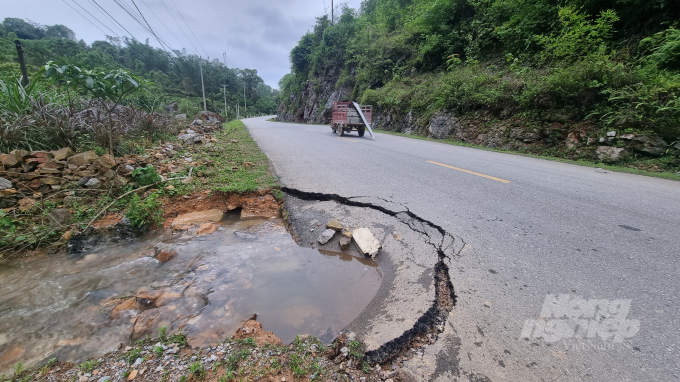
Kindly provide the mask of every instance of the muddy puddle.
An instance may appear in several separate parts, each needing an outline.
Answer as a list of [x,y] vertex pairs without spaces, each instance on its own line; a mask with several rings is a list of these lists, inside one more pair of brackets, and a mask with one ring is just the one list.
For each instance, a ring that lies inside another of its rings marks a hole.
[[[240,221],[237,214],[224,217],[214,233],[198,237],[192,231],[175,234],[166,231],[151,233],[132,243],[108,244],[75,258],[62,253],[0,263],[0,374],[6,373],[20,361],[26,366],[55,357],[62,361],[82,362],[88,357],[96,357],[147,335],[155,337],[162,326],[167,326],[169,332],[183,331],[192,346],[203,346],[226,339],[246,320],[255,314],[267,330],[271,330],[285,342],[289,342],[299,333],[313,334],[328,343],[368,305],[380,286],[381,274],[375,262],[341,253],[298,247],[278,219]],[[161,250],[166,251],[170,256],[153,258]]]

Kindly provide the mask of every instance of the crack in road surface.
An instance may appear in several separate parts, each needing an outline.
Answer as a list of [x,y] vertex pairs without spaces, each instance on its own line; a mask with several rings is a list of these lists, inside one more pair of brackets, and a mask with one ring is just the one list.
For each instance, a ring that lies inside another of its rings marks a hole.
[[[282,186],[282,191],[299,199],[307,201],[331,201],[348,206],[372,209],[398,219],[412,230],[426,237],[426,242],[433,247],[439,257],[434,267],[435,298],[428,310],[420,316],[412,327],[399,336],[381,345],[378,349],[366,352],[365,356],[369,362],[376,364],[384,363],[402,354],[414,345],[415,341],[422,337],[433,336],[435,341],[444,329],[444,324],[456,303],[456,297],[446,261],[459,254],[466,244],[459,238],[457,239],[440,226],[426,219],[420,217],[401,204],[405,211],[394,211],[380,205],[354,200],[361,197],[345,197],[335,194],[329,194],[303,191]],[[459,250],[455,250],[454,244],[458,239],[462,244]],[[377,198],[389,203],[395,202]],[[437,234],[442,237],[436,239]]]

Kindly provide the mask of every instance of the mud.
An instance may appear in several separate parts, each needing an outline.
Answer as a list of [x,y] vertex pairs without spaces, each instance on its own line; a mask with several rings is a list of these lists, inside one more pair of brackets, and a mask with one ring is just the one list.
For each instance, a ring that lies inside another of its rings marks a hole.
[[[78,363],[89,357],[96,357],[148,335],[154,337],[163,325],[173,332],[180,330],[186,334],[191,346],[204,346],[224,340],[253,315],[278,337],[289,343],[298,333],[310,333],[328,343],[366,307],[380,286],[382,276],[376,263],[346,254],[319,251],[298,246],[286,231],[280,219],[259,219],[241,220],[241,210],[235,209],[218,224],[215,232],[197,237],[197,225],[186,231],[161,230],[117,241],[84,237],[79,243],[81,251],[38,256],[7,262],[0,265],[0,317],[0,374],[5,373],[19,361],[28,366],[51,358]],[[114,237],[121,234],[115,226],[108,229]],[[159,254],[172,254],[161,261]]]

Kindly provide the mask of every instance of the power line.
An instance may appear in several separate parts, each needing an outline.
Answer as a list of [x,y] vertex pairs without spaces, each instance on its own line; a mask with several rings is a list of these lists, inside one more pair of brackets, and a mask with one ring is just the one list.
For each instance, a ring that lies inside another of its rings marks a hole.
[[[90,3],[92,5],[109,21],[113,22],[115,28],[115,21],[111,16],[106,13],[100,8],[99,7],[97,3],[95,6],[95,2],[92,0],[88,0]],[[120,38],[120,36],[116,33],[114,33],[116,36]],[[117,27],[121,30],[120,26]]]
[[[104,11],[106,15],[107,15],[122,28],[131,35],[131,36],[135,41],[139,41],[126,29],[102,7],[95,1],[97,0],[91,0],[99,7],[100,11]],[[152,53],[149,48],[142,44],[152,56],[146,56],[142,51],[135,49],[139,53],[141,54],[150,61],[153,61],[152,57],[158,62],[160,63],[160,60],[155,56],[153,51]],[[92,13],[87,12],[94,18],[101,23],[115,35],[120,38],[120,36],[110,28],[103,23],[91,14]],[[129,44],[130,48],[133,46]],[[77,1],[71,0],[75,2]]]
[[83,6],[76,2],[76,0],[72,0],[72,1],[87,13],[98,22],[101,24],[111,32],[114,34],[117,34],[105,24],[103,23],[93,15],[86,9]]
[[144,4],[158,20],[170,33],[177,41],[180,45],[180,46],[183,45],[181,41],[175,36],[171,29],[167,27],[167,26],[158,16],[146,2],[147,1],[141,0]]
[[197,50],[196,46],[195,46],[182,27],[178,22],[172,13],[163,0],[160,0],[170,15],[173,19],[184,35],[187,39],[190,45],[191,45]]
[[[136,51],[146,58],[150,62],[156,61],[157,63],[162,64],[162,62],[159,58],[155,56],[156,53],[151,51],[145,44],[141,44],[137,38],[131,33],[102,7],[95,0],[91,0],[116,23],[131,36],[132,40],[137,42],[147,50],[151,55],[151,56],[145,54],[135,46],[129,43],[128,46]],[[64,0],[63,1],[73,9],[80,15],[91,23],[106,35],[106,33],[102,30],[88,18],[71,6]],[[89,14],[117,36],[120,38],[120,36],[99,20],[90,13]],[[73,1],[82,8],[75,0],[71,0]],[[180,72],[185,73],[179,68]]]
[[206,51],[200,42],[201,41],[197,39],[196,36],[191,28],[184,18],[182,13],[179,10],[174,2],[174,0],[171,0],[171,1],[179,13],[185,23],[194,37],[201,47],[206,55],[207,57],[208,55]]
[[[120,7],[136,22],[145,30],[153,36],[155,36],[163,49],[165,50],[164,44],[155,34],[153,30],[150,26],[147,27],[144,22],[143,23],[135,13],[133,9],[131,8],[121,0],[113,0]],[[166,45],[170,45],[166,43]]]
[[105,35],[106,35],[106,32],[105,32],[95,24],[88,18],[86,17],[76,9],[67,2],[65,1],[67,0],[62,0],[63,2],[88,21],[94,26],[98,29]]
[[[149,28],[149,29],[153,35],[157,40],[162,47],[163,45],[163,44],[153,28],[150,25],[144,16],[141,11],[136,4],[134,0],[131,0],[133,4],[142,18]],[[173,50],[171,46],[166,42],[167,45]]]

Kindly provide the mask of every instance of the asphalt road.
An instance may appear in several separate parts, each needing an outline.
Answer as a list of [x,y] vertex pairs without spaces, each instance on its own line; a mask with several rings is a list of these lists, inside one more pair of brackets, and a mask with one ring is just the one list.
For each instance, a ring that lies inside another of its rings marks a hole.
[[419,216],[436,223],[467,243],[461,253],[450,261],[451,276],[458,299],[444,334],[448,336],[429,348],[421,358],[406,362],[411,376],[417,380],[568,381],[676,381],[680,379],[680,311],[678,307],[680,243],[680,182],[606,171],[599,169],[377,133],[375,140],[353,134],[340,139],[326,126],[268,122],[267,117],[244,120],[252,136],[270,159],[282,185],[300,190],[352,196],[380,197],[405,206]]

